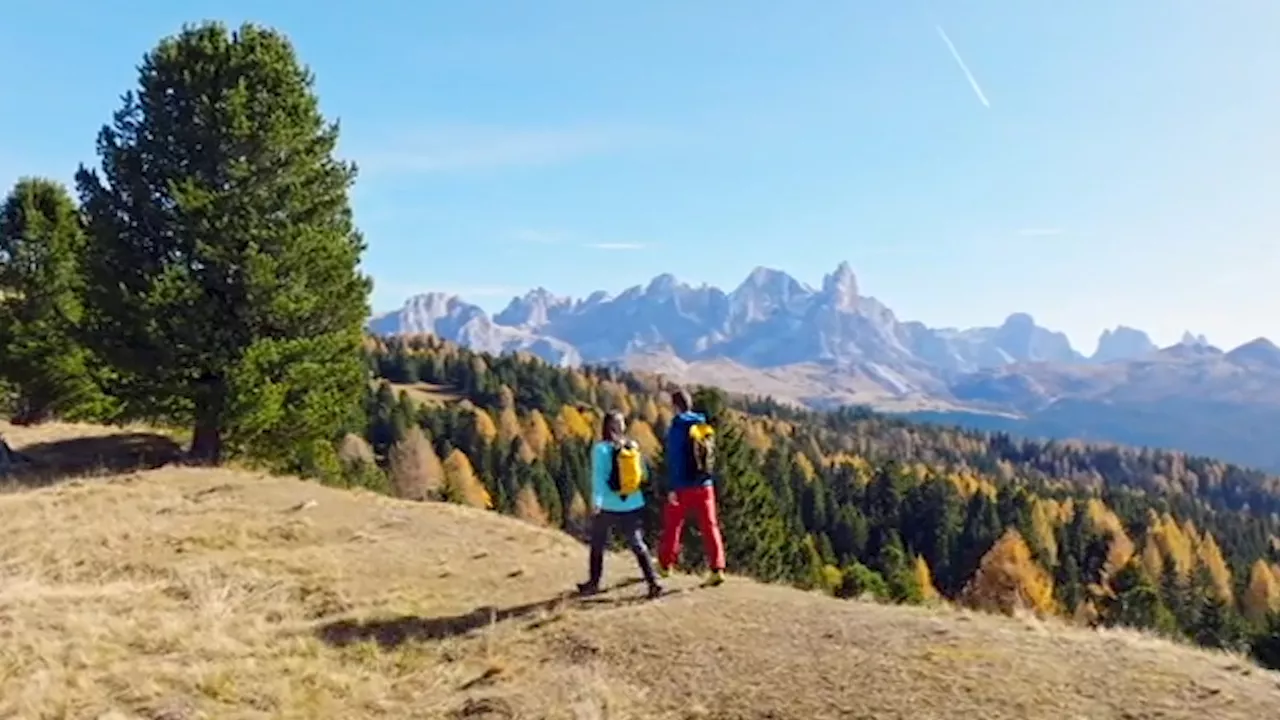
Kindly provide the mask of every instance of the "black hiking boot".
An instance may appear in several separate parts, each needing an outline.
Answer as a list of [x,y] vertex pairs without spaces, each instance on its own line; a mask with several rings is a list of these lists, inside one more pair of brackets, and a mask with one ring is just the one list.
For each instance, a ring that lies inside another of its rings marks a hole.
[[578,595],[584,597],[599,594],[600,590],[598,583],[588,582],[579,583],[577,586]]
[[661,584],[653,584],[648,587],[647,595],[647,599],[656,599],[665,594],[666,590]]

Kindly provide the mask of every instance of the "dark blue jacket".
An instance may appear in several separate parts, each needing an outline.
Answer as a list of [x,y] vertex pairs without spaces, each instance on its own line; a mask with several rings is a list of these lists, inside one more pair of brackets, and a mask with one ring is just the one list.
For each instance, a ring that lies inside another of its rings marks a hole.
[[693,425],[706,422],[705,414],[687,411],[675,416],[666,434],[664,455],[669,483],[669,489],[673,491],[681,489],[708,486],[713,484],[712,477],[700,478],[689,477],[688,454],[689,430]]

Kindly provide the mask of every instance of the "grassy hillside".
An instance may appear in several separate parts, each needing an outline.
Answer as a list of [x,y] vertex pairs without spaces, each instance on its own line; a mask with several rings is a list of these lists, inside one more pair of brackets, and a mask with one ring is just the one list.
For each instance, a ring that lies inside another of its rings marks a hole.
[[[1094,627],[1137,627],[1216,649],[1248,650],[1269,667],[1280,666],[1280,479],[1211,458],[1142,448],[1026,439],[909,422],[863,411],[809,412],[766,399],[734,398],[704,387],[696,398],[721,428],[718,490],[730,570],[762,580],[779,581],[844,597],[870,595],[909,604],[940,598],[974,608],[1010,613],[1020,608]],[[575,532],[586,510],[588,451],[603,409],[618,408],[630,418],[630,431],[660,470],[664,461],[659,441],[672,415],[662,378],[601,368],[557,369],[535,359],[474,353],[430,337],[369,340],[374,373],[387,380],[368,397],[366,437],[346,444],[366,449],[349,457],[366,467],[380,457],[380,470],[348,474],[370,488],[389,483],[403,498],[449,498]],[[417,382],[450,389],[458,399],[426,402],[394,389]],[[661,471],[647,491],[654,516],[666,489]],[[700,566],[700,546],[692,541],[685,546],[685,566]]]
[[[1003,718],[1023,720],[1068,718],[1260,718],[1280,707],[1280,676],[1231,655],[1200,651],[1127,631],[1092,632],[1049,621],[1007,618],[952,610],[843,601],[735,578],[719,589],[700,589],[694,578],[676,577],[677,593],[654,603],[640,602],[635,570],[625,557],[609,558],[607,594],[584,602],[561,595],[584,572],[585,548],[563,533],[451,503],[417,503],[242,471],[165,467],[8,491],[0,499],[0,717],[41,718],[588,718]],[[95,430],[96,457],[83,456],[85,427],[2,428],[9,443],[84,464],[124,465],[103,430]]]

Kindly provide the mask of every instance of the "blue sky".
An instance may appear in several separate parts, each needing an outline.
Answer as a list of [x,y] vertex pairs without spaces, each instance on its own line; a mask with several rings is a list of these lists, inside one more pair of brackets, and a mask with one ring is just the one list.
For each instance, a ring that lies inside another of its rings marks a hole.
[[342,152],[362,166],[353,204],[370,246],[364,264],[376,281],[374,307],[389,310],[412,293],[435,289],[457,292],[493,310],[532,285],[575,296],[642,283],[661,271],[731,289],[757,264],[780,268],[814,285],[842,259],[851,262],[863,288],[906,318],[949,327],[997,324],[1012,311],[1027,311],[1089,352],[1102,328],[1122,323],[1146,329],[1163,344],[1190,328],[1227,347],[1263,334],[1280,340],[1280,97],[1275,80],[1280,69],[1280,3],[1238,0],[934,0],[703,0],[483,2],[197,2],[10,2],[0,36],[0,184],[31,173],[69,181],[78,162],[93,162],[93,138],[135,80],[135,65],[155,41],[191,20],[262,21],[288,33],[314,72],[325,112],[343,122]]

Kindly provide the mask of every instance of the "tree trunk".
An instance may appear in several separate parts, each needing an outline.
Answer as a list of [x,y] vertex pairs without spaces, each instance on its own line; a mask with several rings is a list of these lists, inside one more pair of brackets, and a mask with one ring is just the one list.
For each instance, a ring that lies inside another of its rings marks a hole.
[[222,411],[225,397],[225,392],[220,378],[208,376],[202,379],[202,392],[198,393],[196,401],[196,416],[191,447],[189,453],[189,462],[196,465],[220,465],[223,455],[223,446],[221,434]]
[[195,424],[192,443],[189,453],[189,462],[196,465],[216,465],[220,463],[222,458],[222,444],[221,433],[216,422],[202,421],[198,420]]

